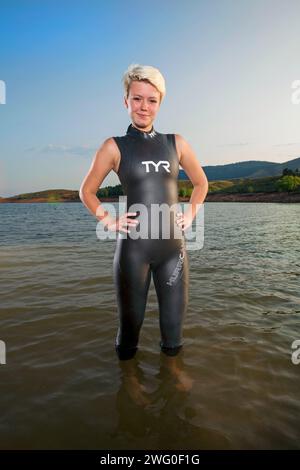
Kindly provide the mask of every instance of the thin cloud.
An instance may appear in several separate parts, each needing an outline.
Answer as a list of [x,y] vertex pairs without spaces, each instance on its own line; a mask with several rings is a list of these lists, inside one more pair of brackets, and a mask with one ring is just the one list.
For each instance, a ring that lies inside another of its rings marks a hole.
[[217,147],[225,147],[240,146],[248,146],[249,144],[249,142],[242,142],[238,143],[234,143],[222,144],[217,145]]
[[285,146],[283,147],[287,146],[298,145],[300,144],[300,142],[291,142],[287,143],[283,143],[275,144],[273,145],[274,147],[281,146]]
[[55,144],[49,144],[39,147],[32,147],[25,150],[27,152],[33,152],[41,154],[64,154],[80,156],[91,156],[91,154],[97,150],[97,147],[93,147],[88,145],[78,146],[57,145]]

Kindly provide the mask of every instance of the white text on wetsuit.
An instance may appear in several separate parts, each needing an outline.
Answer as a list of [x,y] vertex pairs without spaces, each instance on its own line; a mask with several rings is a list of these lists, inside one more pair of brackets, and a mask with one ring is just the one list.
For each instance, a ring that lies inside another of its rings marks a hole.
[[141,163],[146,165],[146,172],[148,173],[150,170],[150,164],[152,164],[155,168],[155,172],[158,172],[159,170],[159,166],[162,165],[164,169],[168,172],[170,172],[169,166],[170,168],[170,162],[166,161],[160,161],[157,163],[156,163],[153,161],[142,161]]

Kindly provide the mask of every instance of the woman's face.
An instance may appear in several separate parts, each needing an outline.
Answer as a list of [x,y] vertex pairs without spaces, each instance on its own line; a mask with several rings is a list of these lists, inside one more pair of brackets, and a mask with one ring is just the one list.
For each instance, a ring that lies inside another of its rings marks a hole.
[[138,127],[147,130],[151,130],[152,124],[159,109],[160,103],[160,93],[153,85],[147,82],[135,80],[131,82],[128,99],[124,98],[126,107],[133,123]]

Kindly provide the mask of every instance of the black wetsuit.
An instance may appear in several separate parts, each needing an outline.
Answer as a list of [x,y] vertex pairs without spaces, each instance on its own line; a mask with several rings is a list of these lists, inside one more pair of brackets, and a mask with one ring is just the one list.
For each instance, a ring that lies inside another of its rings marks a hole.
[[[126,212],[138,212],[136,218],[140,221],[136,228],[127,226],[131,234],[118,232],[113,268],[119,316],[119,328],[115,342],[115,346],[119,359],[131,359],[137,351],[140,331],[144,318],[147,296],[152,274],[158,299],[161,340],[159,344],[165,354],[175,356],[182,347],[182,328],[188,302],[189,276],[189,261],[186,249],[184,233],[175,221],[175,213],[182,210],[179,204],[168,218],[162,216],[163,223],[156,224],[157,233],[155,238],[130,238],[133,232],[139,233],[143,226],[148,222],[148,232],[151,237],[151,224],[153,219],[132,205],[142,203],[148,208],[154,204],[166,204],[170,207],[178,202],[178,185],[179,161],[175,143],[175,135],[159,133],[153,128],[148,132],[141,131],[130,124],[125,135],[121,137],[114,137],[121,154],[120,164],[118,174],[124,193],[127,197]],[[170,232],[168,238],[163,237],[163,227],[166,227],[166,219]]]

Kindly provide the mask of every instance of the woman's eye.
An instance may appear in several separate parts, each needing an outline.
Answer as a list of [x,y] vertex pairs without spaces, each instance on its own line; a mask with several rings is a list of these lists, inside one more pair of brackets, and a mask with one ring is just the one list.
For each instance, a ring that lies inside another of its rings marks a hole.
[[[134,101],[138,101],[141,99],[137,97],[136,97],[132,99],[136,100]],[[155,100],[150,100],[151,103],[157,103],[157,101]]]

